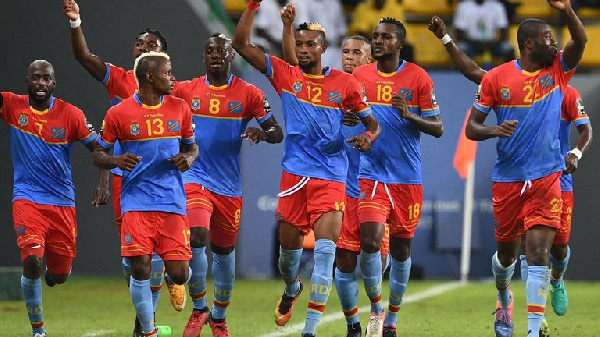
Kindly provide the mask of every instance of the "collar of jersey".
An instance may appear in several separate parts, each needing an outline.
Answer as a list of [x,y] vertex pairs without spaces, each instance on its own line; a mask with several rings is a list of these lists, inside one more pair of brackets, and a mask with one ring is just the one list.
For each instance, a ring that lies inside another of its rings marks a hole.
[[215,90],[221,90],[225,89],[231,85],[233,78],[233,74],[230,74],[229,78],[228,79],[227,84],[220,86],[214,86],[210,84],[208,80],[208,76],[205,76],[205,83],[207,87],[212,89]]
[[326,77],[331,73],[332,69],[331,67],[326,67],[326,69],[325,74],[321,75],[317,75],[307,74],[305,73],[301,70],[303,76],[308,78],[312,78],[315,79],[322,78]]
[[395,75],[399,73],[405,66],[407,61],[401,60],[401,62],[395,72],[391,73],[387,73],[383,72],[378,69],[377,68],[377,72],[380,76],[385,77],[390,77]]
[[42,111],[36,109],[32,107],[32,105],[28,102],[30,109],[33,113],[41,115],[46,113],[50,111],[53,107],[55,102],[55,97],[51,96],[51,99],[50,106],[46,109]]
[[538,74],[541,70],[541,69],[534,72],[529,72],[525,70],[523,70],[518,62],[519,58],[517,59],[515,59],[514,62],[515,67],[523,74],[527,76],[534,76]]
[[164,96],[161,96],[161,100],[159,104],[155,105],[148,105],[144,104],[139,98],[138,93],[137,91],[133,96],[137,103],[144,108],[149,109],[157,109],[161,107],[164,103]]

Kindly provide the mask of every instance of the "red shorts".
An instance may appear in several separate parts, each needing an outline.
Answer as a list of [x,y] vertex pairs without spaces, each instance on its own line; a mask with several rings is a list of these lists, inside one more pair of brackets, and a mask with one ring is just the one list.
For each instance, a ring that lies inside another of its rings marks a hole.
[[152,255],[154,250],[164,261],[175,260],[189,261],[191,257],[189,224],[186,216],[174,213],[155,211],[128,211],[123,216],[121,240],[121,255],[124,257],[147,255]]
[[187,212],[190,225],[191,228],[198,227],[206,228],[210,230],[210,241],[220,247],[227,247],[234,246],[238,237],[243,199],[242,197],[230,197],[217,194],[210,191],[199,184],[184,184],[187,203]]
[[494,182],[492,191],[493,201],[493,215],[496,222],[495,234],[497,242],[511,242],[524,235],[527,230],[535,225],[540,225],[559,229],[561,225],[562,199],[561,198],[560,179],[561,171],[545,177],[526,182]]
[[120,236],[122,224],[121,203],[120,205],[121,195],[121,191],[122,177],[113,173],[113,207],[115,218],[116,228],[117,226],[117,232]]
[[72,261],[76,254],[76,248],[77,228],[75,207],[38,204],[25,199],[18,199],[13,202],[13,211],[14,227],[17,238],[17,244],[21,252],[22,261],[32,254],[42,258],[46,252],[48,270],[53,274],[66,274],[70,272]]
[[367,179],[359,179],[361,198],[359,202],[358,216],[360,223],[368,222],[389,223],[389,235],[400,238],[413,238],[414,234],[421,216],[422,194],[422,186],[413,184],[386,184]]
[[562,191],[561,194],[562,201],[561,226],[557,231],[553,243],[559,245],[564,245],[568,243],[570,238],[571,231],[573,204],[573,191]]
[[[337,247],[351,251],[360,252],[361,244],[361,239],[360,224],[358,218],[358,209],[359,199],[348,196],[346,196],[346,200],[343,221],[341,232],[337,245]],[[387,223],[384,223],[385,231],[381,246],[381,254],[384,255],[388,254],[389,248],[389,227]]]
[[346,188],[344,183],[321,179],[303,177],[288,173],[284,171],[281,178],[279,198],[276,216],[277,220],[289,223],[296,227],[305,235],[312,229],[314,223],[320,218],[322,214],[332,211],[342,211],[344,208]]

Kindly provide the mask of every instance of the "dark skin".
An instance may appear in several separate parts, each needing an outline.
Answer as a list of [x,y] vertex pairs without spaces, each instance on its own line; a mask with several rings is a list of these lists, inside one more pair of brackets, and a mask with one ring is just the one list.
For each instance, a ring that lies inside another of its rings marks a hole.
[[[138,78],[139,86],[138,97],[143,104],[152,106],[160,104],[164,95],[169,95],[174,85],[175,79],[173,75],[170,61],[162,58],[152,65],[151,69],[141,78]],[[110,169],[118,167],[125,171],[132,171],[141,160],[141,157],[131,153],[127,153],[120,156],[114,156],[110,154],[108,149],[96,144],[93,154],[93,164],[104,169]],[[181,144],[179,153],[166,160],[172,163],[179,171],[184,172],[190,169],[193,163],[198,158],[198,146],[193,142],[192,144]],[[151,262],[151,255],[143,255],[131,257],[131,265],[132,277],[137,280],[146,280],[150,278]],[[165,267],[168,274],[173,282],[180,285],[185,283],[188,279],[189,261],[165,261]]]
[[[27,76],[25,81],[31,107],[36,110],[41,111],[48,109],[51,105],[52,95],[56,83],[53,66],[46,61],[35,61],[28,67]],[[41,258],[35,255],[30,255],[23,260],[22,264],[23,270],[23,274],[26,278],[33,279],[39,279],[43,272],[43,263]],[[51,273],[50,276],[52,280],[58,284],[66,282],[69,274],[55,274]],[[92,152],[96,144],[95,140],[84,145]],[[3,105],[3,99],[0,94],[0,109]]]
[[[518,61],[522,69],[531,73],[552,65],[554,58],[559,52],[548,25],[539,25],[537,35],[525,39],[523,48],[520,49],[521,57]],[[529,265],[536,266],[547,266],[549,262],[549,253],[552,249],[553,256],[559,259],[564,259],[567,251],[566,245],[553,246],[552,242],[557,230],[545,226],[535,225],[526,232],[525,239],[525,252]],[[547,0],[550,6],[564,13],[571,38],[564,47],[563,60],[569,69],[575,67],[581,59],[587,39],[584,27],[572,8],[569,0]],[[514,120],[503,121],[500,126],[487,126],[483,124],[487,115],[473,107],[465,131],[467,138],[474,140],[483,140],[497,137],[504,138],[511,137],[518,125],[518,121]],[[498,257],[503,266],[509,266],[516,260],[521,240],[519,239],[511,242],[497,242]],[[453,46],[448,47],[449,43],[446,47],[453,59],[463,59],[456,65],[465,66],[465,70],[461,69],[461,72],[470,74],[476,83],[480,83],[483,76],[482,71],[475,68],[474,62],[465,61],[466,54],[457,52]],[[577,147],[581,146],[580,150],[587,150],[592,140],[591,125],[578,127],[579,135]],[[567,168],[566,173],[572,173],[577,169],[578,161],[574,155],[569,154],[564,158]],[[434,17],[430,26],[430,30],[437,32],[440,20]],[[438,26],[433,20],[438,21]]]
[[[105,77],[107,71],[105,62],[98,56],[89,51],[81,26],[75,28],[71,28],[71,38],[72,50],[75,58],[90,74],[95,79],[99,81]],[[133,57],[134,59],[143,53],[151,51],[163,52],[163,50],[160,39],[156,36],[152,34],[146,33],[137,37],[133,49]],[[109,181],[110,172],[106,170],[101,170],[100,179],[91,205],[98,207],[107,203],[110,196]],[[71,20],[76,20],[80,13],[79,7],[76,1],[72,0],[63,0],[63,12],[65,16]]]

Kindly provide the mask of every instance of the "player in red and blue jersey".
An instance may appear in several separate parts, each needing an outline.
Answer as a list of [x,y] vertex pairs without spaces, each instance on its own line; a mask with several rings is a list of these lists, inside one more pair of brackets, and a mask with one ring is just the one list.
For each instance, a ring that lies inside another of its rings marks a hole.
[[[78,4],[73,0],[64,0],[63,12],[71,21],[71,36],[72,48],[75,58],[90,74],[94,78],[104,84],[108,92],[111,105],[115,105],[134,94],[137,89],[137,84],[132,70],[127,70],[105,62],[98,56],[89,51],[81,26]],[[152,51],[167,52],[167,40],[158,30],[147,29],[137,34],[132,52],[134,59],[143,53]],[[164,278],[164,265],[159,256],[154,254],[152,264],[151,288],[153,293],[153,302],[156,308],[158,301]],[[121,181],[122,171],[116,167],[113,171],[113,207],[118,235],[120,235],[121,221]],[[185,305],[185,289],[169,281],[166,277],[171,302],[176,311],[182,311]],[[92,205],[98,206],[107,203],[109,194],[108,190],[109,172],[103,170],[100,177],[100,182]],[[131,272],[129,259],[125,258],[121,260],[123,272],[128,283]],[[115,155],[121,154],[119,142],[117,142],[112,150]],[[136,318],[134,331],[140,335],[140,325]]]
[[[191,254],[189,245],[190,233],[185,207],[186,203],[182,172],[188,171],[199,154],[194,139],[191,111],[183,100],[170,96],[175,81],[168,55],[163,53],[151,52],[142,54],[136,61],[134,71],[139,84],[138,92],[109,110],[104,120],[103,133],[94,151],[94,165],[104,169],[118,167],[124,170],[121,199],[123,222],[121,232],[121,255],[130,258],[132,274],[130,284],[130,290],[135,309],[145,336],[158,336],[153,316],[154,311],[150,286],[150,266],[153,252],[159,254],[164,261],[166,270],[173,282],[180,285],[188,280]],[[125,154],[116,156],[110,155],[109,151],[118,140]]]
[[[592,140],[592,128],[587,114],[583,105],[581,96],[574,87],[567,86],[561,108],[562,117],[559,129],[559,138],[561,146],[561,152],[565,159],[566,169],[561,175],[561,196],[563,204],[561,216],[561,228],[557,232],[550,250],[551,286],[550,291],[553,309],[558,315],[564,315],[567,309],[568,301],[563,276],[567,268],[570,258],[570,249],[568,245],[571,229],[571,222],[573,207],[573,191],[571,174],[577,169],[579,160],[582,155],[590,147]],[[454,44],[451,39],[445,42],[446,49],[454,62],[465,76],[472,81],[479,84],[486,71],[481,68]],[[447,34],[446,27],[441,18],[434,16],[430,23],[429,28],[440,40]],[[576,126],[579,134],[575,148],[570,151],[570,132],[572,123]],[[524,253],[519,258],[521,265],[521,277],[523,282],[527,282],[527,261]],[[544,318],[540,328],[540,336],[548,336],[550,331]],[[520,251],[525,252],[523,239]]]
[[65,283],[70,273],[73,260],[76,255],[76,245],[77,229],[75,205],[75,193],[71,173],[71,155],[74,142],[80,141],[92,152],[96,143],[96,134],[81,110],[68,103],[56,98],[52,95],[56,83],[53,66],[45,60],[35,60],[28,68],[26,80],[28,95],[19,95],[9,92],[0,92],[0,117],[9,127],[10,148],[14,171],[13,206],[14,227],[23,267],[21,283],[32,331],[33,337],[45,337],[42,303],[42,289],[41,285],[42,261],[45,253],[46,259],[45,279],[48,286]]
[[[280,143],[283,138],[281,128],[272,114],[266,96],[261,90],[231,74],[231,64],[235,56],[230,40],[221,34],[214,34],[205,42],[203,57],[207,72],[205,76],[177,83],[172,94],[185,100],[191,108],[195,125],[195,138],[204,159],[195,162],[191,169],[183,175],[187,199],[187,210],[191,228],[192,274],[189,283],[189,292],[193,302],[193,310],[184,331],[184,337],[196,337],[200,335],[203,326],[208,320],[214,336],[229,336],[225,315],[233,293],[235,269],[235,245],[239,230],[242,205],[242,192],[239,156],[243,139],[247,139],[253,144],[263,141],[270,143]],[[211,272],[214,278],[214,301],[210,315],[207,305],[206,277],[208,268],[205,248],[209,232],[213,260]],[[256,119],[262,129],[247,126],[250,119]]]
[[[501,65],[484,75],[465,132],[468,138],[479,141],[496,137],[500,138],[497,145],[498,156],[492,178],[493,182],[494,216],[497,222],[496,231],[497,251],[492,258],[492,266],[499,295],[496,305],[495,331],[497,336],[512,336],[513,330],[512,314],[514,301],[510,286],[521,238],[525,234],[525,253],[528,262],[527,275],[528,330],[530,336],[538,336],[545,313],[546,297],[550,284],[549,254],[557,229],[561,228],[562,202],[560,180],[561,172],[566,168],[559,137],[562,103],[568,83],[581,57],[587,38],[584,27],[567,0],[549,2],[551,6],[565,14],[571,38],[562,52],[558,51],[549,26],[543,21],[534,19],[523,20],[517,32],[517,39],[521,55],[519,59]],[[495,110],[499,126],[484,126],[483,122],[491,109]]]
[[280,250],[279,269],[286,284],[286,288],[275,309],[275,321],[277,325],[285,325],[291,317],[294,304],[303,288],[297,274],[302,250],[303,237],[313,228],[316,238],[314,253],[315,266],[312,274],[307,316],[302,336],[314,336],[331,290],[333,266],[336,244],[341,228],[345,197],[345,184],[348,167],[341,125],[343,114],[349,110],[355,111],[366,126],[366,132],[345,141],[354,142],[354,147],[362,151],[367,151],[380,132],[380,128],[363,96],[360,83],[350,75],[334,69],[321,67],[321,58],[327,47],[324,30],[316,23],[302,23],[295,32],[295,50],[299,65],[295,67],[276,57],[267,54],[249,42],[254,15],[260,4],[261,0],[251,0],[237,25],[232,45],[243,58],[266,76],[281,97],[286,127],[285,150],[282,162],[283,171],[281,180],[277,216],[279,227]]
[[[368,64],[354,70],[353,74],[365,87],[367,99],[371,103],[374,114],[382,128],[382,137],[369,151],[362,154],[359,173],[360,191],[358,210],[361,238],[361,267],[364,285],[371,303],[371,313],[366,336],[395,336],[397,317],[408,282],[411,264],[410,247],[419,220],[422,201],[420,137],[423,132],[438,138],[443,134],[443,126],[438,105],[435,98],[435,90],[433,82],[423,68],[400,59],[400,52],[404,44],[406,32],[403,24],[392,18],[383,18],[374,30],[371,45],[376,63]],[[382,285],[380,249],[386,221],[389,225],[390,245],[390,286],[389,307],[384,319],[384,310],[381,301]]]

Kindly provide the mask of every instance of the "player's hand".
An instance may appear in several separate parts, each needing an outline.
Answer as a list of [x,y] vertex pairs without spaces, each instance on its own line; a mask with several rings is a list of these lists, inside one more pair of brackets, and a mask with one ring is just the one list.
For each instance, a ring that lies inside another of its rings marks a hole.
[[547,0],[551,7],[556,9],[560,11],[564,11],[571,8],[571,1],[569,0]]
[[265,132],[260,129],[253,127],[248,127],[245,132],[241,135],[242,138],[248,140],[252,146],[253,145],[257,144],[261,141],[265,141],[267,137],[266,136]]
[[294,4],[289,3],[281,10],[280,16],[281,14],[281,19],[284,25],[293,25],[294,22],[296,17],[296,10]]
[[361,121],[357,114],[351,111],[349,111],[343,115],[342,123],[343,125],[352,127],[358,125]]
[[99,184],[96,189],[94,197],[92,204],[94,207],[98,207],[107,203],[110,196],[110,193],[108,184]]
[[564,157],[566,168],[566,169],[563,174],[570,174],[574,172],[575,172],[578,167],[578,160],[577,156],[571,153]]
[[392,99],[392,107],[396,109],[400,114],[401,117],[409,120],[412,115],[412,113],[408,110],[407,106],[406,101],[403,97],[397,94],[393,94]]
[[141,157],[135,155],[130,153],[126,153],[126,154],[120,156],[116,156],[117,166],[121,169],[127,171],[132,171],[139,162],[141,161]]
[[514,132],[519,121],[515,120],[506,120],[499,126],[497,126],[497,137],[502,138],[507,138],[511,136]]
[[345,142],[354,143],[352,148],[355,148],[362,152],[364,152],[370,149],[372,144],[371,138],[366,134],[363,133],[345,140],[347,141]]
[[68,18],[73,21],[76,20],[79,15],[79,8],[77,3],[73,0],[63,0],[63,12],[67,18]]
[[184,172],[190,169],[195,159],[190,153],[178,153],[178,154],[166,160],[174,163],[176,167],[179,171]]
[[445,35],[447,34],[447,29],[445,24],[441,18],[436,15],[434,15],[431,19],[431,20],[428,26],[428,29],[433,32],[435,36],[439,39],[440,39]]

